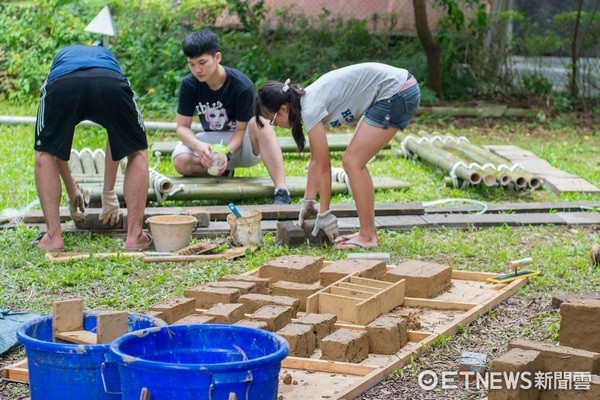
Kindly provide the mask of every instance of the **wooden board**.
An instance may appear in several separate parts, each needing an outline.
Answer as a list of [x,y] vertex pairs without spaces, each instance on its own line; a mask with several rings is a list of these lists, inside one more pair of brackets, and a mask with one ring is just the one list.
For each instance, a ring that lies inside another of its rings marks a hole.
[[[512,295],[527,284],[527,279],[514,281],[508,284],[491,284],[485,280],[498,274],[466,271],[452,271],[452,288],[434,299],[406,298],[408,304],[392,309],[390,314],[408,316],[409,321],[416,318],[420,325],[419,330],[409,330],[407,345],[393,355],[383,355],[371,354],[361,363],[350,363],[322,360],[319,348],[308,358],[288,357],[283,360],[280,375],[289,374],[297,384],[279,384],[279,393],[286,400],[325,399],[349,399],[357,397],[391,373],[409,363],[411,358],[415,358],[423,354],[441,336],[447,337],[457,332],[459,328],[468,325]],[[13,365],[2,370],[2,376],[27,382],[27,371],[23,364]],[[363,325],[338,323],[335,326],[363,330],[367,328]],[[255,270],[245,274],[257,275],[259,271]]]
[[[570,202],[559,202],[513,203],[488,204],[486,214],[495,214],[538,213],[543,214],[561,212],[567,213],[572,212],[578,212],[600,208],[600,201],[588,201]],[[241,211],[255,209],[261,212],[263,220],[298,220],[299,208],[297,204],[284,205],[256,204],[257,205],[237,206]],[[426,214],[423,203],[417,202],[401,203],[375,203],[375,216],[388,216],[411,215],[417,216]],[[466,204],[462,205],[427,206],[427,214],[433,214],[471,213],[481,210],[481,207]],[[187,212],[185,207],[145,207],[144,220],[154,215],[173,214],[181,214]],[[332,211],[338,218],[357,217],[356,208],[353,203],[331,204]],[[227,216],[232,211],[225,205],[220,206],[205,206],[201,207],[210,214],[210,221],[225,221]],[[23,218],[23,222],[27,224],[44,224],[44,218],[41,210],[31,210]],[[63,207],[60,211],[61,223],[70,220],[69,210]],[[101,209],[88,208],[89,212],[99,214]]]
[[497,154],[509,160],[513,163],[517,163],[522,166],[525,170],[537,175],[543,180],[543,186],[557,195],[564,193],[574,192],[591,193],[599,193],[600,189],[584,179],[554,167],[546,161],[540,158],[535,154],[529,151],[513,145],[490,145],[484,147]]
[[217,254],[203,254],[181,255],[174,253],[168,254],[153,252],[124,252],[102,253],[84,253],[62,252],[47,252],[45,257],[54,263],[62,263],[80,259],[93,258],[139,258],[144,262],[150,263],[171,262],[191,262],[212,260],[221,259],[233,259],[243,257],[247,251],[253,252],[257,247],[249,246],[229,248]]
[[23,359],[7,366],[2,369],[0,375],[2,379],[7,381],[27,383],[29,380],[27,360]]

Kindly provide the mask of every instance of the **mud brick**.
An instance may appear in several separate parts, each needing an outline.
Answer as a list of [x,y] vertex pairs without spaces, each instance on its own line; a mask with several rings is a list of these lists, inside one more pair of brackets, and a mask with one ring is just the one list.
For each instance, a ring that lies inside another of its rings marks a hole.
[[99,216],[101,212],[101,209],[88,209],[85,213],[85,219],[82,221],[74,221],[77,229],[84,230],[109,230],[126,229],[126,214],[125,210],[119,210],[121,216],[115,226],[105,224],[99,220]]
[[309,313],[295,321],[295,323],[307,325],[311,326],[315,335],[316,341],[316,345],[319,346],[320,341],[325,337],[332,333],[335,329],[335,324],[337,320],[337,316],[334,314],[327,314]]
[[145,314],[162,320],[164,321],[165,319],[165,313],[162,311],[152,311],[148,310],[150,311],[145,312]]
[[291,318],[295,318],[299,305],[299,300],[288,296],[277,296],[257,294],[247,294],[239,297],[238,301],[244,304],[244,309],[245,313],[249,314],[253,313],[260,308],[266,305],[277,305],[290,306],[292,310]]
[[561,346],[567,346],[590,351],[600,353],[600,300],[580,300],[574,299],[563,303],[560,307],[560,312],[561,318],[559,334]]
[[129,327],[128,312],[103,312],[98,313],[96,317],[97,321],[97,343],[102,344],[110,343],[118,337],[123,335],[129,331]]
[[551,301],[551,306],[555,309],[559,309],[562,303],[566,301],[577,300],[600,300],[600,292],[588,292],[586,293],[581,293],[558,295],[553,297]]
[[272,305],[268,305],[262,307],[247,317],[251,319],[263,321],[267,323],[268,330],[276,332],[291,322],[291,314],[292,310],[290,306]]
[[60,332],[78,331],[83,330],[84,309],[83,300],[81,299],[69,299],[71,300],[55,301],[52,304],[52,330],[53,340],[55,339],[55,335]]
[[240,290],[240,294],[254,293],[256,289],[256,283],[244,281],[219,281],[215,282],[211,282],[206,285],[213,287],[221,287],[234,288]]
[[347,259],[334,262],[321,269],[320,273],[321,285],[324,286],[328,286],[337,281],[353,273],[357,273],[357,276],[372,279],[383,280],[386,273],[386,262],[379,260],[357,259]]
[[584,350],[544,343],[526,340],[516,340],[508,343],[508,349],[534,350],[540,353],[539,358],[540,370],[545,372],[564,371],[579,371],[590,372],[597,375],[600,373],[600,354]]
[[319,271],[323,264],[323,257],[318,257],[295,255],[289,256],[282,256],[264,264],[259,270],[260,277],[270,277],[273,283],[282,280],[300,283],[312,283],[319,280]]
[[359,363],[368,357],[369,349],[369,339],[366,331],[353,330],[342,328],[329,335],[322,339],[321,343],[322,359],[336,361]]
[[264,321],[258,320],[244,319],[235,323],[234,325],[245,326],[253,328],[258,329],[268,330],[268,326],[266,322]]
[[233,288],[225,288],[212,287],[205,285],[202,285],[186,289],[184,292],[185,297],[196,299],[196,307],[199,308],[207,309],[219,303],[236,303],[240,295],[240,290]]
[[366,330],[368,334],[369,346],[369,352],[377,354],[394,354],[400,350],[407,342],[407,321],[403,317],[383,315],[366,325]]
[[276,239],[279,244],[292,248],[301,246],[308,242],[303,228],[302,228],[292,221],[278,221],[276,229]]
[[[535,374],[539,369],[539,364],[538,360],[540,352],[533,350],[523,350],[514,348],[492,361],[490,369],[492,372],[513,373],[517,376],[527,371],[530,375],[529,379],[533,382]],[[519,387],[526,382],[521,380],[514,388],[508,388],[504,379],[499,380],[501,388],[497,389],[489,389],[488,394],[488,400],[508,400],[512,399],[533,400],[538,400],[540,391],[534,384],[528,389],[524,389]]]
[[304,357],[309,357],[314,353],[316,346],[315,335],[310,325],[291,323],[276,332],[276,333],[284,338],[288,342],[290,350],[289,356]]
[[215,317],[207,315],[199,314],[190,314],[174,322],[173,325],[184,325],[199,324],[218,323],[215,321]]
[[325,245],[329,245],[333,244],[326,234],[323,230],[319,230],[316,236],[311,235],[314,228],[316,220],[314,218],[309,220],[305,220],[303,226],[304,232],[309,244],[318,246]]
[[190,215],[196,217],[197,221],[197,227],[208,227],[210,224],[210,212],[204,208],[200,207],[184,207],[182,214]]
[[167,300],[150,306],[148,311],[153,311],[162,312],[164,316],[164,320],[168,325],[180,319],[195,312],[196,306],[194,299],[185,297],[183,298],[176,298]]
[[429,262],[414,260],[410,260],[402,263],[386,273],[385,280],[391,282],[396,282],[402,279],[406,279],[405,291],[405,296],[410,297],[430,298],[435,297],[447,290],[451,287],[452,268],[450,266]]
[[231,303],[229,304],[218,304],[205,311],[203,315],[208,316],[214,317],[214,322],[222,324],[231,324],[236,322],[244,318],[244,305],[240,303]]
[[255,293],[260,294],[269,294],[270,290],[271,278],[262,278],[255,275],[247,274],[243,274],[241,275],[227,275],[220,278],[220,281],[232,281],[251,282],[255,284]]
[[317,283],[308,284],[284,281],[278,281],[272,285],[272,290],[271,294],[274,295],[290,296],[299,300],[299,311],[306,311],[306,298],[321,289],[321,286]]

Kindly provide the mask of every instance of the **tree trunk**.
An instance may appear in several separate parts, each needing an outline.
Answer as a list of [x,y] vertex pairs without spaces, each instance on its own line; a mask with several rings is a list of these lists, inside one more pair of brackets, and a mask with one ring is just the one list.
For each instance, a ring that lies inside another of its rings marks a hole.
[[428,86],[434,90],[439,99],[443,99],[441,59],[441,48],[433,36],[429,28],[429,24],[425,0],[413,0],[415,19],[417,34],[425,51],[427,59],[428,77]]
[[579,3],[577,9],[577,15],[573,32],[572,40],[571,45],[571,77],[570,88],[571,96],[573,100],[577,98],[579,93],[578,80],[577,82],[578,74],[578,63],[579,59],[578,42],[579,31],[581,15],[583,4],[583,0],[579,0]]

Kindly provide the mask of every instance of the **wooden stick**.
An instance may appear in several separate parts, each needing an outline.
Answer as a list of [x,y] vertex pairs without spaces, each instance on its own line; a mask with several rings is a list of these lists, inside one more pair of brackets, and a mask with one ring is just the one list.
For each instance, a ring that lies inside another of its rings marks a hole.
[[533,259],[530,257],[517,260],[510,261],[508,264],[508,267],[516,272],[518,268],[524,266],[533,264]]

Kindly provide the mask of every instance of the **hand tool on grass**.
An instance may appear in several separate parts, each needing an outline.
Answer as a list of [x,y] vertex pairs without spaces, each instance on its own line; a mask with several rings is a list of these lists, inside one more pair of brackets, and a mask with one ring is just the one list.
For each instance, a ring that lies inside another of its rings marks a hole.
[[487,281],[493,283],[508,283],[513,281],[517,279],[522,279],[542,274],[540,271],[527,270],[529,269],[519,270],[520,266],[521,267],[533,264],[533,259],[530,257],[521,259],[510,261],[508,264],[509,269],[513,270],[515,272],[511,273],[488,278]]

